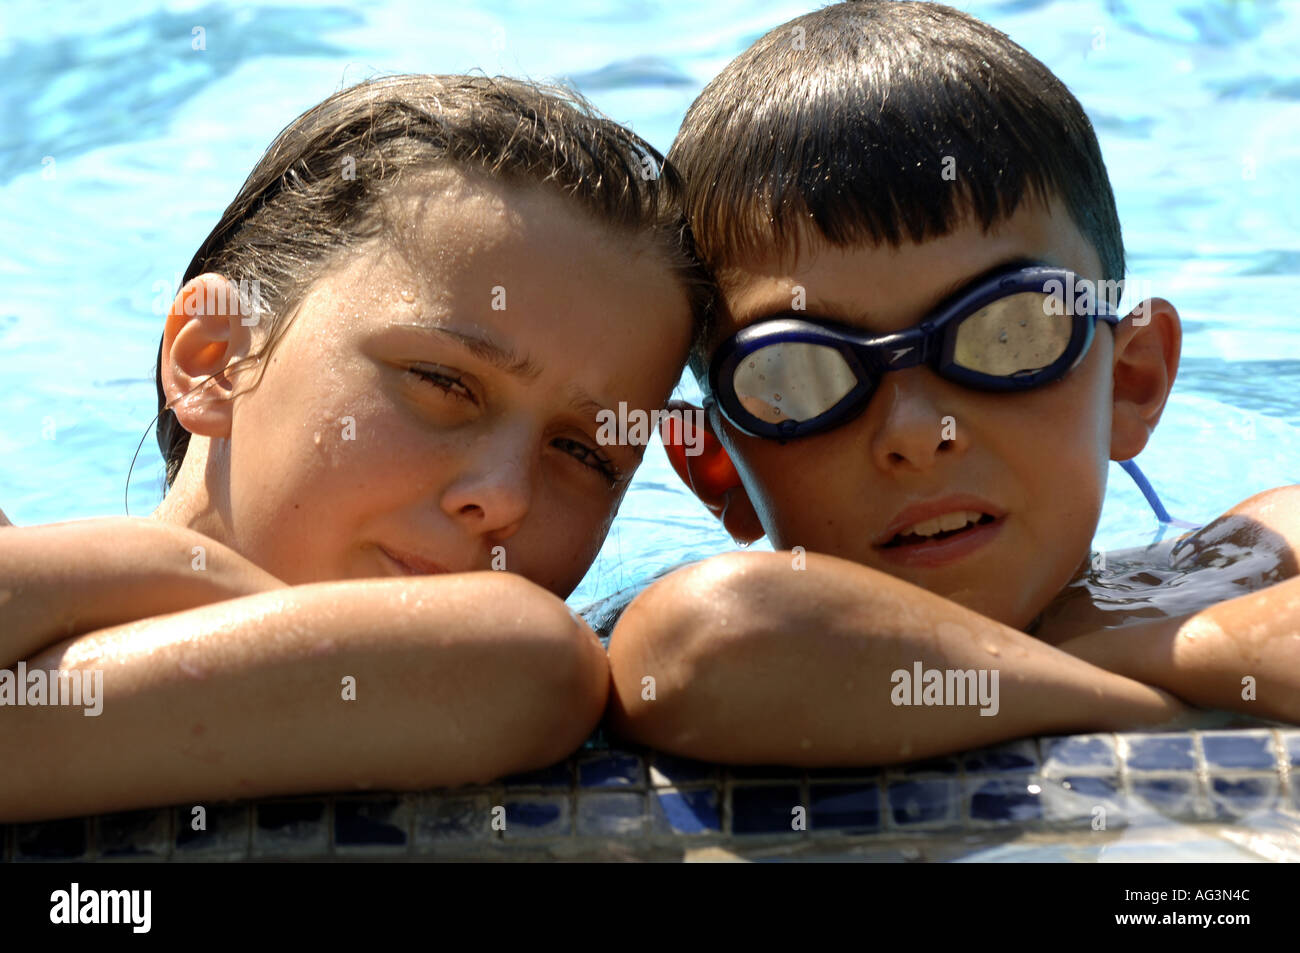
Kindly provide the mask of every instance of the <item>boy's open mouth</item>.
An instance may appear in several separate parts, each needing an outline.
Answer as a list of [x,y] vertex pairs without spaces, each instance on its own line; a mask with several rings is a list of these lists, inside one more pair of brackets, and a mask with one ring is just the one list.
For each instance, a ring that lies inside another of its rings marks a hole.
[[[990,514],[973,511],[964,511],[921,522],[895,535],[879,548],[893,548],[937,542],[959,536],[977,527],[995,522],[995,517]],[[960,525],[954,525],[960,519]]]

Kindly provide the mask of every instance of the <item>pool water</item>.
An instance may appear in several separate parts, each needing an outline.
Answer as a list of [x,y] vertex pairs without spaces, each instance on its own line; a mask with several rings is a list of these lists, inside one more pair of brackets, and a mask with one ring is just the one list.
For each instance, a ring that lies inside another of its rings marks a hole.
[[[0,92],[6,120],[0,133],[0,505],[18,525],[96,516],[149,513],[161,499],[162,467],[153,436],[153,366],[164,307],[188,261],[271,138],[287,121],[343,85],[380,72],[487,72],[570,80],[603,110],[666,150],[687,106],[709,78],[764,31],[817,4],[727,0],[712,3],[580,0],[566,4],[365,2],[342,5],[48,4],[9,0],[0,11]],[[959,5],[1004,30],[1050,66],[1080,98],[1097,128],[1115,187],[1129,256],[1130,274],[1179,306],[1185,335],[1179,379],[1159,428],[1139,461],[1173,516],[1202,523],[1255,492],[1300,480],[1300,327],[1296,314],[1300,293],[1300,4],[1264,2],[1042,2],[1011,0]],[[734,548],[726,534],[680,486],[657,443],[652,446],[595,565],[569,601],[580,606],[674,562]],[[1095,549],[1148,543],[1160,529],[1134,484],[1114,465]],[[142,437],[145,441],[127,492],[127,470]],[[683,378],[681,396],[695,396],[694,382]]]

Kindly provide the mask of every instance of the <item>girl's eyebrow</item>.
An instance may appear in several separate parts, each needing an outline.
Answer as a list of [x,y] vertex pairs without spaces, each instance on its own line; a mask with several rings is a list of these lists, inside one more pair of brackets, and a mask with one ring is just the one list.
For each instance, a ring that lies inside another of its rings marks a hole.
[[443,327],[406,323],[394,323],[389,326],[413,329],[452,338],[468,350],[476,357],[505,372],[529,380],[535,380],[543,369],[527,356],[519,356],[512,350],[502,346],[491,339]]
[[[471,352],[474,356],[503,371],[528,381],[535,380],[542,372],[541,366],[526,356],[521,356],[511,349],[487,338],[448,328],[428,325],[394,322],[388,326],[417,330],[451,338]],[[589,413],[594,417],[603,412],[613,412],[576,385],[571,385],[568,391],[571,402],[571,408],[583,414]]]

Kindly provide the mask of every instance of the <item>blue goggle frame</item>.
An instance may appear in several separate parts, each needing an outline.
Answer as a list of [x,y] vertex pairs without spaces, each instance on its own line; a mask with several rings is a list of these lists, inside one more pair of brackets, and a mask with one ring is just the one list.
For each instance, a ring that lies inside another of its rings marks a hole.
[[[1123,320],[1104,302],[1091,295],[1090,309],[1075,311],[1076,298],[1067,291],[1077,288],[1076,276],[1070,271],[1038,263],[1020,263],[981,278],[950,296],[919,324],[894,334],[874,335],[829,321],[810,321],[793,311],[743,328],[720,346],[713,358],[706,383],[705,404],[715,403],[731,425],[750,436],[784,441],[814,435],[843,425],[862,414],[886,373],[925,364],[942,378],[982,391],[1011,392],[1028,390],[1060,379],[1082,360],[1092,343],[1098,318],[1114,325]],[[984,373],[956,361],[957,332],[963,322],[997,300],[1024,293],[1058,297],[1061,311],[1072,320],[1070,334],[1059,357],[1044,366],[1007,375]],[[780,344],[810,344],[834,349],[856,379],[854,385],[825,411],[803,420],[768,421],[747,410],[736,393],[735,376],[742,363],[760,350]],[[1134,460],[1120,463],[1140,489],[1160,522],[1195,529],[1200,525],[1171,518]]]

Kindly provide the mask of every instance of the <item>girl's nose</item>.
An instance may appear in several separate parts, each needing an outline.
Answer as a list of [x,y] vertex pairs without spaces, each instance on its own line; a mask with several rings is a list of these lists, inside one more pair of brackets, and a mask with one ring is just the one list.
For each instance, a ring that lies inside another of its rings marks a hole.
[[457,475],[443,492],[441,503],[444,512],[476,535],[493,534],[494,538],[505,539],[517,530],[530,506],[533,492],[533,455],[526,441],[519,436],[505,437],[499,434],[497,439],[479,441],[467,454]]

